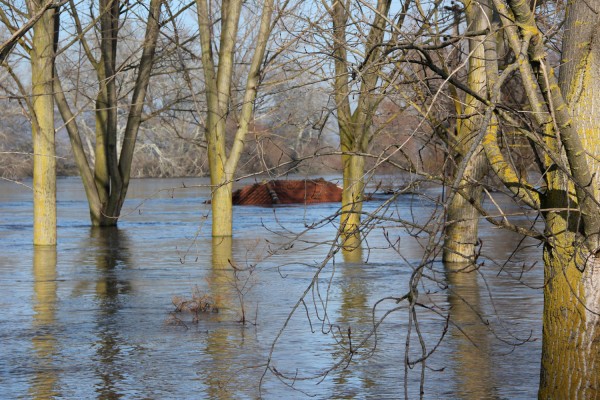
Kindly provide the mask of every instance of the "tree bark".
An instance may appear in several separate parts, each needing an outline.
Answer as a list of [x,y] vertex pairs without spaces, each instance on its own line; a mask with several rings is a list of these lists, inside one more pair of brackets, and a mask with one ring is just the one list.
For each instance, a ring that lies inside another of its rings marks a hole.
[[[600,219],[600,215],[581,215],[589,212],[583,207],[592,194],[596,202],[600,197],[598,190],[600,166],[597,158],[600,153],[600,90],[597,83],[600,78],[600,46],[598,34],[600,27],[599,9],[600,1],[594,0],[588,2],[569,2],[563,44],[560,77],[560,88],[565,97],[581,147],[588,152],[586,157],[589,174],[594,179],[586,185],[595,189],[593,193],[587,194],[580,190],[576,192],[566,176],[558,171],[549,182],[548,198],[545,207],[551,210],[561,207],[564,211],[549,211],[546,217],[547,233],[550,239],[544,250],[545,272],[542,357],[541,379],[539,398],[573,398],[582,399],[599,398],[600,391],[600,260],[585,243],[588,236],[599,234],[588,230],[594,224],[586,223],[586,218]],[[578,167],[580,161],[572,158],[582,154],[571,155],[567,152],[571,170]]]
[[213,184],[212,197],[212,237],[227,237],[232,236],[233,217],[232,192],[232,188],[233,184],[231,179],[222,179],[217,182],[223,182],[219,184]]
[[[461,124],[457,124],[456,140],[457,146],[453,151],[459,154],[459,158],[469,157],[469,153],[472,147],[476,145],[476,150],[467,162],[464,174],[461,178],[457,187],[458,193],[450,193],[451,201],[448,207],[443,254],[443,259],[449,266],[453,263],[475,262],[477,252],[479,213],[476,208],[471,202],[480,203],[482,194],[480,182],[487,172],[488,164],[481,143],[476,143],[483,119],[483,104],[472,96],[467,94],[465,101],[465,106],[462,113],[467,116]],[[482,97],[486,96],[488,88],[486,73],[486,58],[484,41],[489,39],[482,35],[470,38],[469,45],[470,55],[469,59],[467,84],[470,89]],[[463,2],[467,20],[467,30],[472,31],[481,31],[488,28],[492,16],[488,6],[482,6],[480,2],[468,0]]]
[[360,248],[361,240],[360,234],[361,214],[364,197],[364,169],[365,161],[363,155],[351,154],[345,153],[342,158],[343,162],[343,181],[341,227],[343,246],[343,250],[347,252],[356,250]]
[[234,175],[243,149],[246,135],[249,130],[250,122],[254,114],[254,102],[256,98],[268,40],[272,29],[271,20],[273,13],[274,0],[266,0],[263,5],[259,30],[246,82],[243,103],[241,107],[236,133],[228,153],[226,143],[226,123],[229,116],[231,104],[231,91],[237,36],[243,4],[242,0],[222,1],[221,18],[221,28],[217,61],[213,53],[213,46],[215,39],[209,12],[209,7],[206,0],[197,0],[197,13],[202,53],[201,58],[206,87],[207,113],[205,132],[208,148],[208,154],[212,193],[212,237],[225,237],[232,236],[232,188]]
[[122,143],[118,143],[117,133],[118,129],[116,76],[118,31],[119,25],[119,0],[100,0],[100,38],[100,59],[97,60],[87,43],[74,4],[71,4],[76,28],[86,55],[97,73],[98,89],[95,106],[95,125],[96,133],[94,166],[90,166],[83,147],[76,118],[63,91],[61,82],[57,79],[54,85],[56,102],[68,132],[76,163],[82,179],[89,205],[92,226],[116,226],[128,189],[135,145],[141,121],[142,112],[150,79],[160,27],[160,12],[163,0],[150,0],[149,11],[145,35],[129,112]]
[[[46,11],[33,28],[33,42],[31,54],[32,80],[32,99],[33,116],[32,120],[33,146],[33,196],[34,219],[33,238],[34,245],[56,245],[57,238],[56,227],[56,166],[54,112],[53,90],[55,47],[55,10],[51,9]],[[38,8],[43,7],[43,3],[38,1],[31,1],[29,5],[30,13],[34,15]]]
[[[448,267],[456,263],[472,263],[476,262],[478,239],[478,229],[480,214],[476,206],[481,206],[482,188],[478,183],[484,177],[487,170],[488,162],[480,148],[477,154],[473,155],[467,167],[458,187],[459,193],[455,193],[448,207],[447,214],[448,225],[445,231],[445,238],[443,252],[443,260]],[[474,206],[471,202],[477,203]]]
[[[360,225],[365,183],[365,162],[363,154],[368,152],[373,135],[372,128],[375,112],[383,97],[377,87],[384,63],[381,59],[385,28],[388,23],[387,17],[392,3],[388,0],[378,0],[376,8],[364,45],[364,58],[362,64],[358,67],[348,60],[347,27],[351,2],[334,1],[329,10],[333,23],[333,52],[335,71],[334,87],[343,167],[343,182],[342,211],[340,226],[343,247],[347,252],[360,247]],[[351,86],[350,78],[361,81],[355,110],[351,111],[350,100]]]
[[[574,232],[570,231],[568,218],[565,213],[552,213],[547,218],[548,230],[553,236],[552,245],[547,245],[544,250],[545,276],[541,373],[539,399],[591,399],[598,398],[600,390],[600,323],[599,319],[600,305],[600,264],[596,258],[585,261],[573,246]],[[583,274],[578,267],[583,263],[587,264]]]

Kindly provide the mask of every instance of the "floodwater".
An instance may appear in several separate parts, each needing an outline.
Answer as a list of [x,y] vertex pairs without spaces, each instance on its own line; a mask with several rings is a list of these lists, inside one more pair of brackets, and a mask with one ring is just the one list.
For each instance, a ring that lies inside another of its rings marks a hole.
[[[404,229],[398,218],[423,223],[436,209],[432,202],[411,194],[401,195],[379,214],[387,218],[373,221],[361,254],[336,252],[335,240],[337,204],[269,208],[235,207],[233,240],[211,240],[208,194],[205,179],[133,180],[118,229],[91,229],[83,191],[77,177],[58,180],[59,243],[56,249],[33,249],[31,190],[11,182],[0,182],[0,385],[2,398],[197,399],[355,398],[359,399],[420,398],[470,399],[524,399],[537,397],[541,344],[542,278],[541,249],[483,222],[480,268],[469,273],[445,274],[443,265],[423,256],[433,245],[421,231]],[[190,299],[195,294],[219,312],[175,313],[174,299]],[[421,272],[414,308],[405,298],[416,270]],[[375,212],[387,198],[383,197],[365,204],[365,212]],[[427,189],[433,198],[440,194],[434,189]]]

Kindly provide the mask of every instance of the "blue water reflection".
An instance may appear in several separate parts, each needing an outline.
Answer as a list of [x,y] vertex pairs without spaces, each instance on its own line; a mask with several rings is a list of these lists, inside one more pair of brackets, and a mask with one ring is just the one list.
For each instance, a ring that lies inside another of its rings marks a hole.
[[[384,213],[390,219],[374,222],[361,255],[347,258],[335,248],[336,219],[326,222],[338,209],[338,204],[282,207],[237,207],[234,214],[235,236],[224,253],[217,254],[210,237],[209,192],[206,179],[134,180],[118,229],[100,231],[89,227],[87,206],[78,178],[59,179],[59,243],[54,260],[32,248],[31,193],[22,186],[0,181],[0,207],[3,218],[0,228],[0,341],[0,385],[4,398],[191,398],[379,398],[418,398],[421,385],[427,398],[536,398],[541,342],[542,265],[529,268],[540,256],[540,249],[526,242],[510,264],[496,263],[490,260],[507,260],[519,239],[510,233],[482,224],[482,267],[465,278],[451,278],[437,261],[427,265],[419,289],[418,305],[413,316],[405,302],[394,301],[407,293],[412,275],[427,249],[427,237],[408,235],[397,218],[425,222],[435,210],[435,204],[413,195],[404,195],[392,202]],[[195,290],[218,302],[220,312],[200,315],[196,324],[188,314],[176,315],[181,323],[172,323],[173,296],[190,297]],[[409,362],[435,349],[424,365],[404,366],[409,331]],[[365,213],[377,211],[387,196],[365,204]],[[375,335],[372,327],[385,316]],[[429,194],[434,198],[439,194],[433,187]]]

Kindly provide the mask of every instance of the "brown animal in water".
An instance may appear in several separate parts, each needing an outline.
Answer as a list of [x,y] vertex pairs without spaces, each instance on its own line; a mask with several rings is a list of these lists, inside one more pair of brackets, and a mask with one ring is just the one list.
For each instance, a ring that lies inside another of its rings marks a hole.
[[287,204],[305,204],[329,202],[340,202],[342,198],[342,188],[321,178],[314,180],[275,180],[252,184],[235,191],[232,195],[232,201],[234,205],[264,205]]

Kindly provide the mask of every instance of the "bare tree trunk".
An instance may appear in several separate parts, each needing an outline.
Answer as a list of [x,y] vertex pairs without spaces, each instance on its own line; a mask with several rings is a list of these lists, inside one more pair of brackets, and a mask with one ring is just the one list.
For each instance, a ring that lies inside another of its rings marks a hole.
[[57,79],[54,86],[57,105],[68,131],[76,163],[82,179],[89,205],[92,226],[116,226],[128,189],[134,151],[151,74],[160,26],[159,19],[163,0],[151,0],[141,56],[139,64],[128,117],[122,144],[118,142],[117,133],[118,129],[116,76],[119,11],[120,2],[116,0],[100,0],[100,15],[101,58],[97,60],[87,43],[75,9],[73,13],[82,45],[89,60],[96,72],[98,81],[98,92],[95,105],[95,126],[96,132],[94,165],[91,167],[85,153],[75,115],[70,106],[62,88],[61,82]]
[[364,167],[365,161],[363,155],[347,154],[342,155],[343,165],[343,182],[342,203],[341,228],[343,235],[343,242],[344,250],[349,251],[359,249],[361,241],[360,234],[361,213],[363,204],[364,194]]
[[113,207],[113,214],[119,215],[126,197],[130,180],[134,152],[138,134],[142,119],[142,114],[151,77],[151,73],[154,63],[156,49],[158,38],[160,31],[160,17],[163,0],[150,0],[149,11],[141,58],[139,64],[138,71],[131,101],[131,105],[125,129],[120,152],[120,157],[118,161],[118,173],[121,179],[121,186],[115,194],[115,199]]
[[[553,244],[545,247],[544,252],[545,277],[541,373],[539,399],[556,399],[560,398],[579,399],[595,399],[600,395],[600,288],[600,264],[596,258],[586,261],[576,254],[578,250],[573,247],[574,232],[569,232],[568,220],[557,213],[551,213],[547,220],[548,229],[554,237]],[[585,271],[581,272],[579,268],[582,264],[586,264]]]
[[478,229],[480,214],[475,206],[481,205],[482,190],[480,185],[474,182],[479,182],[486,174],[488,162],[480,149],[469,162],[465,174],[458,187],[459,193],[455,194],[448,208],[447,215],[448,225],[445,232],[445,239],[443,253],[443,259],[449,266],[454,263],[476,262],[478,239]]
[[227,237],[232,236],[233,217],[232,188],[233,184],[231,179],[214,180],[216,183],[212,183],[213,179],[211,179],[213,189],[212,192],[212,237]]
[[[334,92],[336,103],[343,167],[343,181],[342,212],[340,227],[344,249],[348,251],[359,247],[361,242],[360,233],[360,225],[365,183],[365,165],[364,154],[368,152],[373,135],[372,129],[374,114],[383,97],[377,87],[384,63],[380,59],[385,29],[388,23],[387,18],[391,4],[390,0],[378,0],[372,23],[368,22],[370,29],[364,43],[364,60],[358,71],[348,57],[347,27],[352,1],[333,1],[329,10],[333,23],[333,52],[335,69]],[[352,82],[355,78],[360,80],[360,88],[355,110],[351,111],[350,99]]]
[[[463,112],[467,117],[457,126],[456,151],[462,158],[469,156],[470,150],[473,146],[478,146],[468,161],[464,174],[457,187],[458,193],[452,193],[452,201],[448,208],[447,217],[448,225],[445,232],[443,259],[449,265],[453,263],[474,262],[477,253],[479,214],[476,208],[471,202],[480,203],[482,191],[479,182],[485,175],[487,171],[487,162],[481,144],[476,143],[477,138],[483,119],[482,111],[483,105],[471,95],[467,95]],[[485,98],[488,89],[486,75],[486,62],[484,42],[487,38],[483,35],[470,38],[469,43],[468,87],[474,92]],[[481,31],[489,27],[491,16],[488,6],[482,6],[474,1],[468,0],[463,2],[467,18],[467,30],[472,31]]]
[[[570,205],[573,211],[550,211],[547,216],[547,231],[552,239],[544,248],[545,271],[542,362],[539,398],[574,398],[583,399],[598,398],[600,394],[600,262],[597,254],[590,254],[590,250],[579,235],[583,230],[581,226],[585,221],[584,199],[577,198],[577,204],[570,193],[574,193],[573,188],[566,185],[567,180],[563,173],[556,173],[549,185],[549,197],[545,208],[554,209]],[[600,22],[597,12],[600,6],[600,1],[569,3],[563,45],[560,75],[560,87],[576,123],[577,133],[583,146],[591,156],[585,157],[596,188],[600,183],[600,164],[597,157],[600,152],[600,91],[597,86],[600,75],[600,43],[596,40]],[[592,194],[597,201],[600,197],[597,189]],[[579,204],[581,214],[575,211]],[[576,168],[573,162],[571,169]]]
[[232,235],[232,189],[233,179],[244,145],[245,136],[248,132],[250,122],[254,114],[254,103],[257,93],[260,75],[269,37],[272,29],[271,22],[274,0],[266,0],[263,5],[260,25],[255,48],[246,82],[243,103],[240,111],[238,125],[232,145],[227,149],[225,139],[227,119],[230,113],[232,80],[237,37],[243,3],[243,0],[223,0],[221,6],[221,29],[217,59],[212,52],[215,39],[209,12],[209,6],[206,0],[197,0],[197,12],[202,52],[202,65],[206,86],[207,112],[205,133],[208,144],[208,153],[212,192],[212,236],[217,237],[227,237]]
[[[33,161],[34,165],[33,176],[33,189],[34,224],[33,241],[34,245],[56,245],[56,168],[53,88],[55,47],[55,9],[46,11],[34,26],[33,31],[33,43],[31,51],[32,82],[33,134]],[[30,1],[28,5],[32,16],[43,5],[41,1]]]

